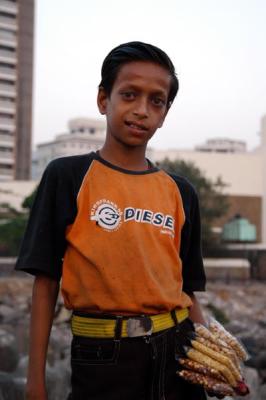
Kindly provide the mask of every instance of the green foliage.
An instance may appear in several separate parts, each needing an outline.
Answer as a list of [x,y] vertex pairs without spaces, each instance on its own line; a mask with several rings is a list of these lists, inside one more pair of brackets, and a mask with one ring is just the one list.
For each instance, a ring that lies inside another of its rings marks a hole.
[[36,195],[37,189],[37,187],[30,195],[26,197],[22,203],[22,207],[25,209],[29,210],[31,209]]
[[6,256],[17,256],[19,248],[22,236],[26,226],[27,220],[27,215],[20,215],[6,221],[1,221],[0,238],[0,254]]
[[21,214],[20,213],[20,212],[16,210],[16,209],[12,207],[7,203],[3,203],[5,202],[1,203],[0,204],[0,222],[1,220],[1,219],[5,219],[15,217]]
[[209,304],[208,302],[207,307],[212,313],[214,318],[223,325],[225,325],[229,323],[230,321],[227,316],[225,312],[217,307],[210,303]]
[[22,238],[26,227],[27,222],[30,209],[32,206],[34,198],[36,193],[36,188],[32,193],[23,200],[22,206],[25,211],[23,212],[17,210],[11,207],[9,204],[5,203],[0,204],[0,256],[17,256]]
[[202,237],[203,249],[217,245],[217,240],[212,231],[212,227],[216,219],[220,218],[227,212],[228,206],[228,201],[225,195],[223,195],[222,191],[225,186],[220,177],[214,182],[207,178],[205,176],[202,171],[191,162],[187,162],[180,160],[170,161],[169,159],[165,159],[158,165],[169,173],[183,176],[189,180],[195,188],[199,197],[201,215],[202,229]]

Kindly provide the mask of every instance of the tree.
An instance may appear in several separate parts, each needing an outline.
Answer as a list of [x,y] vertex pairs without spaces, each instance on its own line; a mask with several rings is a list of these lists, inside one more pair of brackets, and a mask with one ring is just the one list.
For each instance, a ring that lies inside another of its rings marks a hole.
[[26,197],[22,203],[22,207],[27,210],[31,210],[33,204],[37,191],[37,186],[32,193]]
[[197,191],[199,198],[202,227],[202,237],[203,249],[207,249],[218,244],[217,242],[217,238],[212,229],[214,222],[226,213],[229,205],[227,197],[222,192],[226,184],[222,181],[220,177],[214,182],[206,177],[202,171],[192,162],[187,162],[183,160],[179,160],[171,161],[166,158],[158,164],[161,168],[170,173],[183,176],[190,181]]
[[8,204],[4,203],[0,204],[0,256],[17,256],[22,237],[25,230],[29,214],[30,209],[31,209],[36,192],[36,188],[32,193],[23,200],[22,206],[25,211],[18,211],[13,208]]

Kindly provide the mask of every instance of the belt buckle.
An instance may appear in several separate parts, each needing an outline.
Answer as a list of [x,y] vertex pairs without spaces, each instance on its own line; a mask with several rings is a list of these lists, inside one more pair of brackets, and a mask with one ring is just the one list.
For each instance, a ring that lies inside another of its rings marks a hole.
[[132,317],[128,318],[126,322],[126,329],[128,337],[135,337],[142,336],[151,335],[153,330],[153,324],[151,318],[147,316],[143,315],[144,316]]

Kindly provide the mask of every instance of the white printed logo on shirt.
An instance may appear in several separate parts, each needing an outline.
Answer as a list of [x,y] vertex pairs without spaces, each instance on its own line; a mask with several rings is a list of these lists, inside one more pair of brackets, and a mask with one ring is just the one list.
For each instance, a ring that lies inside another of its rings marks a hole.
[[122,214],[120,209],[118,208],[116,204],[108,200],[104,199],[95,203],[91,211],[91,215],[90,218],[92,221],[96,221],[97,224],[104,229],[110,231],[117,230],[119,227],[121,223],[121,218]]
[[116,230],[121,226],[122,222],[126,222],[133,221],[139,223],[146,224],[150,224],[156,227],[161,227],[160,233],[169,234],[172,236],[174,233],[174,218],[170,215],[159,212],[154,212],[150,210],[131,207],[127,207],[121,212],[120,208],[113,202],[109,200],[103,199],[96,202],[92,208],[90,218],[91,221],[96,221],[97,225],[104,229],[108,231],[112,231]]

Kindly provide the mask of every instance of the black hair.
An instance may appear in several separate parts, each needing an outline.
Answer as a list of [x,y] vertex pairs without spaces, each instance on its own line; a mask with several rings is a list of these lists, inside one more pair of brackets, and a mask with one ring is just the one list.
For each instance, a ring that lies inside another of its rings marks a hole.
[[158,64],[167,70],[168,70],[171,76],[171,84],[168,99],[168,107],[170,107],[179,89],[179,83],[176,75],[175,68],[171,60],[165,52],[159,48],[153,45],[137,41],[121,44],[110,51],[103,62],[101,72],[101,81],[98,87],[103,87],[103,88],[109,97],[121,66],[127,63],[135,61],[149,61]]

